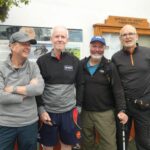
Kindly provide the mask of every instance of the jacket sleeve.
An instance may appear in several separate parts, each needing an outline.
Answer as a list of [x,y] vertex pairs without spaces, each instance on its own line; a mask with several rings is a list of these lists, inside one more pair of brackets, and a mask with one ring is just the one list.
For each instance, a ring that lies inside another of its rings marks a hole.
[[[38,109],[38,111],[39,115],[44,112],[46,111],[44,107],[44,102],[42,98],[42,94],[37,96],[36,97],[36,101]],[[41,75],[42,75],[42,68],[39,58],[37,61],[37,64],[39,67]]]
[[118,72],[114,64],[112,63],[111,62],[112,70],[112,77],[111,81],[112,89],[115,101],[116,108],[118,111],[125,110],[126,110],[126,104],[124,92],[121,82]]
[[5,105],[4,104],[8,105],[9,104],[13,104],[22,103],[23,101],[24,96],[22,95],[15,94],[9,93],[4,91],[5,86],[4,82],[5,83],[2,71],[0,69],[0,104],[1,104]]
[[30,96],[34,96],[41,95],[43,93],[44,87],[44,81],[40,73],[40,71],[38,65],[35,63],[33,63],[31,68],[32,68],[31,72],[32,72],[31,80],[35,78],[35,80],[36,78],[38,82],[36,83],[38,84],[28,84],[26,87],[26,92],[27,94],[25,95]]
[[76,79],[76,96],[77,104],[76,105],[81,107],[82,106],[83,98],[84,86],[84,82],[83,71],[82,62],[80,61],[78,61],[78,69]]

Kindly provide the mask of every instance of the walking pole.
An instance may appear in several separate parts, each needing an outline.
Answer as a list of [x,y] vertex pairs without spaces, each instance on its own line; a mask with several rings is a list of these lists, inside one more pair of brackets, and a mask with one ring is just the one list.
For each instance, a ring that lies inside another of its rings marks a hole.
[[125,139],[125,126],[126,125],[122,124],[122,134],[123,146],[123,150],[126,150]]

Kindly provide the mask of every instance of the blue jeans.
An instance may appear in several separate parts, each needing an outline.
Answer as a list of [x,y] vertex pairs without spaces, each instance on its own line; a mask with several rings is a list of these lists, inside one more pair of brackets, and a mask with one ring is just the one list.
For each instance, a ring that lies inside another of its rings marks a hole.
[[21,127],[12,127],[0,126],[0,150],[14,150],[14,147],[16,140],[18,145],[18,150],[37,150],[37,134],[38,130],[37,126],[37,122],[35,123],[27,126]]

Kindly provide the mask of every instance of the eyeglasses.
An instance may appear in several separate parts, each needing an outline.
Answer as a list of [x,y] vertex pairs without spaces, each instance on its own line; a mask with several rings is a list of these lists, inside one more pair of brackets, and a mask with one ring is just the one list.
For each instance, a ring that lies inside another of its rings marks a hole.
[[120,36],[123,38],[130,37],[132,37],[137,34],[135,33],[130,32],[130,33],[121,34]]

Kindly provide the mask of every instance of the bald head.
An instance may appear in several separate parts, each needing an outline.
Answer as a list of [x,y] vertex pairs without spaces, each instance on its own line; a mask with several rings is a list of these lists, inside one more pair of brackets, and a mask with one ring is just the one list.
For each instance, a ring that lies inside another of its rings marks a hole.
[[125,32],[132,31],[133,33],[137,33],[136,28],[133,26],[128,24],[124,26],[123,26],[120,31],[120,35],[123,35],[121,34]]
[[124,26],[120,31],[120,40],[122,44],[125,49],[131,52],[133,52],[133,51],[136,46],[137,40],[138,42],[138,37],[136,29],[134,26],[128,24]]

